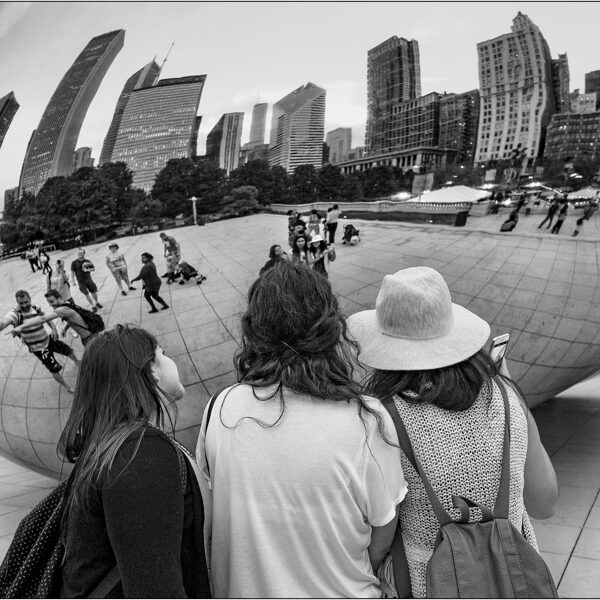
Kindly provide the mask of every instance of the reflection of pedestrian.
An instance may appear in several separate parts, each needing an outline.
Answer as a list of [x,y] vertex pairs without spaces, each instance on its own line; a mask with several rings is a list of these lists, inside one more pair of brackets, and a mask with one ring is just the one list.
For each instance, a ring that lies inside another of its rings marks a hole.
[[586,218],[582,217],[576,220],[576,227],[572,235],[572,237],[576,237],[577,236],[581,233],[585,219]]
[[129,290],[136,290],[131,285],[129,281],[127,265],[124,255],[118,251],[119,247],[117,243],[114,242],[109,245],[109,252],[106,257],[106,263],[117,283],[122,295],[127,295],[127,291],[123,290],[121,283],[123,281]]
[[516,226],[518,222],[518,209],[514,209],[510,214],[508,220],[503,223],[500,230],[502,232],[509,232],[513,230]]
[[164,253],[163,255],[166,259],[170,254],[175,264],[177,264],[181,259],[181,254],[180,245],[173,236],[168,236],[165,232],[161,232],[160,237],[163,242],[164,248]]
[[43,274],[52,272],[52,269],[50,265],[50,258],[46,251],[45,250],[41,250],[39,256],[39,260],[41,264],[42,268],[42,272]]
[[74,286],[76,279],[80,291],[86,298],[91,306],[93,312],[97,312],[97,308],[102,308],[102,305],[98,302],[97,293],[97,287],[90,274],[95,270],[93,263],[89,260],[85,258],[85,250],[81,247],[78,251],[78,257],[71,265],[71,282]]
[[559,206],[558,200],[554,199],[551,204],[549,208],[546,216],[542,222],[538,226],[538,228],[542,228],[545,223],[548,222],[547,228],[551,227],[554,216],[558,210]]
[[551,231],[552,234],[558,234],[566,218],[568,209],[568,203],[564,203],[564,204],[559,213],[557,217],[557,220]]
[[153,262],[153,256],[149,253],[143,252],[141,258],[143,265],[138,276],[131,280],[131,283],[142,279],[144,286],[144,296],[151,307],[150,313],[154,313],[158,312],[153,300],[157,300],[162,306],[162,310],[170,308],[165,301],[157,294],[161,286],[161,281],[157,274],[156,268]]
[[333,245],[335,242],[335,234],[337,229],[340,212],[338,205],[334,204],[330,212],[328,212],[327,219],[327,228],[329,236],[329,243]]
[[64,261],[61,259],[56,259],[56,268],[54,272],[51,269],[47,276],[47,291],[54,289],[58,291],[63,299],[71,303],[74,303],[71,295],[69,279],[64,269]]
[[32,272],[35,273],[38,269],[38,263],[36,255],[32,247],[29,247],[26,252],[25,255],[26,258],[29,262]]

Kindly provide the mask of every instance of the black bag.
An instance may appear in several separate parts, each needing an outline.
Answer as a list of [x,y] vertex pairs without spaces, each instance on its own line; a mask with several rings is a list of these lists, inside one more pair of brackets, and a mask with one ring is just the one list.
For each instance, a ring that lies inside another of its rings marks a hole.
[[509,219],[502,224],[500,230],[502,232],[512,231],[516,226],[516,221]]
[[[72,476],[62,482],[47,496],[36,505],[33,509],[21,522],[18,527],[0,568],[0,598],[50,598],[59,597],[59,590],[61,575],[60,571],[65,549],[61,537],[61,521]],[[119,573],[116,565],[91,593],[89,598],[104,598],[119,580]]]
[[[557,590],[549,570],[543,559],[509,520],[510,460],[510,407],[504,384],[496,378],[503,397],[505,408],[505,427],[501,477],[498,494],[493,512],[487,507],[461,496],[452,495],[453,505],[461,511],[461,516],[456,522],[452,519],[441,503],[413,452],[407,432],[393,401],[383,403],[394,420],[402,450],[420,476],[432,507],[440,526],[433,553],[427,565],[426,585],[428,598],[558,598]],[[483,518],[477,522],[469,522],[469,507],[478,507]],[[400,560],[392,554],[394,563],[406,562],[402,546]],[[407,569],[402,576],[394,568],[395,577],[408,577]]]
[[78,313],[85,323],[86,327],[90,333],[94,334],[104,330],[105,326],[104,322],[101,316],[77,305],[69,303],[64,303],[60,305],[71,309]]

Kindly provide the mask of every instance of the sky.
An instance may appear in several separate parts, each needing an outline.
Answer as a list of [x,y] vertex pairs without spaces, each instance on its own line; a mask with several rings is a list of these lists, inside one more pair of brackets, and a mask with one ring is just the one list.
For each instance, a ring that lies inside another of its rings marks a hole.
[[584,87],[584,73],[600,68],[600,3],[567,2],[368,2],[0,2],[0,97],[13,90],[20,106],[0,150],[0,200],[5,189],[17,186],[26,145],[59,81],[92,37],[117,29],[126,29],[124,46],[113,62],[90,105],[76,146],[90,146],[96,163],[120,93],[127,78],[155,57],[160,65],[173,41],[175,45],[162,71],[162,78],[207,74],[198,114],[202,116],[197,153],[204,154],[206,136],[224,112],[245,112],[242,143],[248,140],[252,107],[257,102],[269,103],[266,141],[270,127],[271,105],[309,80],[327,90],[325,132],[340,127],[352,127],[352,146],[363,145],[367,108],[366,64],[368,50],[394,35],[419,41],[422,92],[464,92],[478,87],[477,43],[509,32],[513,19],[519,10],[531,18],[547,40],[552,56],[568,52],[572,89]]

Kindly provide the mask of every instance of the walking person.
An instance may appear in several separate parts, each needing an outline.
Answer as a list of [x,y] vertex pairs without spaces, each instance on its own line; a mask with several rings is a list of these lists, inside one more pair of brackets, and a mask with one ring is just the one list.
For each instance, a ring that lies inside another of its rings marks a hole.
[[69,278],[65,271],[63,259],[57,259],[55,263],[55,269],[48,272],[46,281],[47,285],[47,292],[52,289],[57,290],[63,300],[70,303],[74,304],[74,303],[71,293]]
[[96,269],[90,260],[85,258],[85,249],[79,248],[77,254],[77,259],[72,262],[71,267],[71,283],[74,287],[76,280],[80,291],[84,295],[91,306],[93,312],[97,312],[98,308],[102,308],[97,296],[97,287],[90,274]]
[[[397,440],[390,417],[378,401],[362,395],[352,376],[350,345],[344,317],[328,281],[304,265],[283,262],[257,279],[248,291],[248,307],[242,319],[242,345],[234,360],[239,383],[216,395],[205,412],[196,452],[203,474],[210,483],[212,508],[206,512],[212,531],[210,562],[215,597],[224,598],[380,598],[379,582],[373,573],[388,552],[396,526],[397,507],[406,493]],[[208,410],[212,416],[207,426]]]
[[50,258],[46,251],[42,249],[39,254],[39,261],[42,267],[42,274],[46,273],[51,274],[52,270],[50,263]]
[[551,234],[558,234],[566,218],[568,210],[568,204],[569,203],[565,202],[562,207],[558,214],[557,219],[551,231]]
[[32,246],[29,246],[26,251],[25,254],[26,259],[28,260],[33,274],[39,269],[39,265],[36,254]]
[[164,252],[163,254],[166,259],[169,255],[174,265],[177,265],[181,259],[181,252],[180,245],[174,237],[168,236],[165,232],[161,232],[159,235],[163,243],[164,248]]
[[59,455],[74,464],[63,520],[65,551],[61,567],[60,598],[96,597],[91,592],[103,581],[114,585],[103,598],[209,598],[210,589],[204,549],[204,511],[193,457],[174,437],[175,403],[185,395],[176,364],[166,356],[153,335],[138,327],[118,325],[113,329],[93,337],[85,351],[69,417],[58,444]]
[[[106,263],[117,283],[122,295],[127,295],[127,290],[135,290],[136,288],[132,286],[129,280],[128,271],[126,260],[122,252],[119,252],[119,246],[115,241],[109,245],[109,252],[106,257]],[[125,284],[125,289],[121,286],[123,281]]]
[[554,216],[558,210],[559,204],[557,197],[551,203],[548,209],[547,215],[544,219],[538,226],[538,228],[543,228],[541,227],[548,221],[547,230],[551,227]]
[[158,293],[162,282],[156,271],[156,267],[153,261],[153,257],[150,253],[144,252],[141,256],[141,260],[143,265],[138,276],[131,280],[131,283],[139,280],[143,280],[144,296],[151,308],[150,313],[157,313],[158,311],[153,301],[154,300],[158,301],[162,306],[161,310],[165,310],[169,308],[167,304]]
[[18,290],[15,295],[17,306],[0,320],[0,331],[10,325],[14,326],[13,335],[21,338],[21,340],[51,374],[54,379],[72,394],[74,390],[66,382],[60,372],[63,368],[57,360],[54,354],[62,354],[79,366],[79,361],[72,348],[58,339],[58,333],[53,322],[49,320],[48,324],[52,333],[48,335],[43,323],[38,323],[34,328],[20,327],[26,325],[32,320],[44,315],[43,311],[37,307],[32,305],[30,294],[24,290]]
[[331,210],[327,215],[327,227],[329,238],[329,244],[333,246],[335,243],[335,234],[338,226],[339,218],[341,212],[339,209],[338,204],[334,204]]
[[[402,450],[401,466],[408,480],[408,493],[400,508],[400,531],[409,571],[413,598],[425,598],[427,565],[433,553],[440,526],[430,504],[430,496],[413,464],[423,471],[444,509],[455,520],[461,513],[454,499],[463,496],[475,503],[494,509],[503,471],[503,453],[506,438],[510,440],[510,470],[506,507],[510,522],[536,550],[535,534],[529,516],[539,519],[552,517],[558,498],[558,487],[553,466],[540,440],[535,421],[524,401],[507,380],[498,380],[496,365],[484,348],[490,333],[489,324],[470,311],[453,303],[446,283],[438,272],[428,267],[415,267],[385,276],[374,309],[353,314],[348,320],[349,330],[360,346],[359,361],[374,370],[365,384],[369,393],[381,399],[389,410],[396,411],[405,427],[417,463]],[[393,565],[388,557],[381,572],[386,594],[396,597]],[[505,415],[509,415],[509,433],[505,435]]]

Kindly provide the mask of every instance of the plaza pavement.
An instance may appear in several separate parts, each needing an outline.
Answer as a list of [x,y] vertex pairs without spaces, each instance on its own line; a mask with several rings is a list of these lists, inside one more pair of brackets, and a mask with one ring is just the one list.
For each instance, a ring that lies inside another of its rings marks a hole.
[[[534,522],[540,548],[558,584],[560,597],[569,598],[600,598],[600,374],[577,385],[533,410],[542,438],[556,469],[560,486],[559,507],[553,519]],[[211,308],[235,341],[217,339],[207,350],[205,371],[197,374],[208,393],[234,378],[230,356],[239,338],[238,315],[243,306],[245,292],[266,259],[270,244],[278,243],[287,248],[286,217],[274,215],[257,215],[195,227],[188,227],[171,231],[182,245],[183,257],[209,277],[199,289],[190,282],[185,286],[163,286],[161,291],[176,315],[195,301],[205,309]],[[423,235],[428,229],[421,225],[352,220],[361,232],[362,242],[355,248],[336,243],[338,258],[332,266],[331,281],[343,308],[349,313],[373,305],[383,274],[407,266],[398,261],[399,254],[423,256]],[[0,556],[4,555],[19,521],[55,485],[54,481],[0,458]],[[87,246],[87,254],[96,266],[95,280],[100,286],[99,297],[104,306],[101,313],[109,325],[132,318],[151,330],[161,330],[161,320],[170,318],[167,312],[149,316],[139,289],[126,298],[119,294],[114,281],[103,264],[107,244]],[[22,287],[31,291],[35,302],[43,305],[44,281],[39,273],[32,274],[27,263],[18,259],[0,262],[0,311],[4,314],[13,305],[12,292]],[[141,251],[153,252],[160,274],[164,271],[161,244],[156,232],[117,240],[128,259],[130,275],[137,275]],[[497,232],[506,214],[469,219],[466,228],[435,226],[443,235],[462,239],[475,232]],[[518,231],[544,237],[550,234],[536,229],[542,214],[520,217]],[[600,239],[600,221],[597,214],[577,240]],[[562,229],[561,238],[570,237],[576,216],[570,215]],[[75,255],[73,251],[53,253],[51,259],[66,258],[68,265]],[[193,362],[183,368],[189,378],[189,368],[199,371],[201,366]],[[86,305],[78,290],[72,293],[78,303]],[[430,258],[423,258],[423,264],[435,265]],[[204,325],[199,325],[197,334],[202,335]]]

